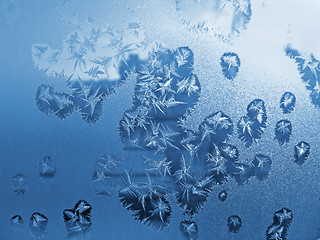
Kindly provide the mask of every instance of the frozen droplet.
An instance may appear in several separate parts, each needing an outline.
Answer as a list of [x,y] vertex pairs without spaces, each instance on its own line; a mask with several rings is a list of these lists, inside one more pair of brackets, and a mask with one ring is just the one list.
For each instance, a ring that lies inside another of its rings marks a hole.
[[222,202],[223,202],[227,199],[228,195],[228,193],[224,190],[220,192],[218,196],[219,200]]
[[240,217],[236,215],[231,215],[233,216],[229,216],[227,221],[227,225],[230,232],[234,233],[238,233],[238,232],[240,229],[242,225],[242,222]]
[[266,156],[262,154],[257,154],[251,164],[251,165],[253,169],[254,173],[259,180],[264,180],[268,175],[270,171],[272,162],[270,158],[271,157]]
[[48,220],[48,219],[45,215],[38,213],[33,213],[30,219],[30,222],[29,227],[32,235],[38,238],[40,238],[44,236],[47,230]]
[[304,141],[301,141],[295,146],[294,150],[294,154],[295,162],[300,165],[302,165],[307,159],[310,153],[310,148],[311,150],[310,144]]
[[39,174],[41,178],[46,179],[50,179],[54,178],[54,177],[56,173],[56,167],[54,161],[48,156],[46,156],[40,161],[39,166]]
[[282,110],[284,114],[285,114],[289,113],[293,111],[296,103],[296,98],[294,94],[290,92],[285,92],[282,96],[280,100],[280,107]]
[[290,137],[292,133],[292,125],[290,121],[286,119],[282,120],[281,120],[276,123],[275,132],[275,139],[277,139],[279,143],[279,144],[283,145],[284,143],[288,143],[290,139]]
[[278,211],[274,213],[273,221],[272,225],[269,226],[266,232],[266,239],[269,240],[279,239],[280,240],[286,240],[287,238],[287,233],[290,225],[293,219],[293,213],[290,209],[284,208],[283,208]]
[[84,200],[79,200],[72,209],[67,209],[63,211],[63,217],[65,224],[67,232],[67,237],[75,236],[76,235],[80,234],[84,234],[88,231],[89,231],[92,224],[91,217],[92,206],[87,202]]
[[14,216],[10,219],[11,226],[15,229],[13,230],[21,230],[23,227],[24,222],[22,217],[20,215],[16,215]]
[[222,70],[223,73],[226,78],[231,80],[235,78],[239,70],[240,66],[240,60],[237,54],[228,52],[223,54],[220,60],[220,62]]
[[180,231],[183,237],[187,240],[197,240],[198,238],[198,227],[196,223],[192,221],[186,220],[182,221],[181,220],[180,227]]
[[17,175],[13,176],[11,180],[12,184],[13,190],[17,195],[21,195],[25,194],[25,193],[27,189],[27,185],[26,180],[24,175],[20,174],[15,174]]

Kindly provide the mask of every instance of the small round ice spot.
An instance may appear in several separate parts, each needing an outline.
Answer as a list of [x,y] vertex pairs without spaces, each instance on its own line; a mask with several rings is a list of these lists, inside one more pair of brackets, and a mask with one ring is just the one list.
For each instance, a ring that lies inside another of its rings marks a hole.
[[228,195],[228,193],[224,190],[222,191],[218,194],[219,201],[220,200],[222,202],[223,202],[227,199]]

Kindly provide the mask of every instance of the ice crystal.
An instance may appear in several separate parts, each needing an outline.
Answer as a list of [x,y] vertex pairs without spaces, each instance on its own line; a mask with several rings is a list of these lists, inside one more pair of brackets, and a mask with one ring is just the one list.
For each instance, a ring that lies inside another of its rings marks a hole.
[[238,233],[242,225],[242,221],[240,217],[236,215],[231,215],[233,216],[229,216],[227,220],[227,224],[228,228],[231,233]]
[[231,80],[235,78],[239,70],[240,66],[240,60],[237,54],[235,53],[227,52],[222,55],[220,62],[222,70],[223,73],[226,78],[231,79]]
[[245,146],[248,147],[252,145],[252,143],[256,142],[260,139],[262,134],[267,126],[267,118],[266,111],[264,103],[264,101],[260,99],[256,99],[249,103],[249,104],[247,108],[247,114],[246,116],[242,116],[238,122],[237,126],[238,130],[238,136],[241,140],[245,142]]
[[41,178],[46,179],[51,179],[55,176],[56,172],[56,169],[54,161],[48,156],[46,156],[40,161],[39,166],[39,174]]
[[310,148],[311,150],[310,144],[304,141],[301,141],[295,146],[294,150],[294,154],[295,162],[300,165],[302,165],[307,159],[310,153]]
[[20,215],[17,215],[13,216],[10,220],[11,226],[12,226],[14,230],[22,230],[24,222],[22,217]]
[[285,143],[289,142],[291,134],[292,134],[292,125],[290,121],[286,119],[282,120],[281,120],[276,123],[275,132],[275,140],[276,138],[281,145],[282,145]]
[[294,94],[290,92],[285,92],[282,96],[280,100],[280,107],[282,110],[284,114],[285,114],[289,113],[293,111],[296,103],[296,98]]
[[298,70],[301,76],[301,78],[306,88],[310,93],[311,102],[317,107],[320,107],[320,74],[319,61],[315,58],[313,54],[305,54],[300,52],[289,45],[287,45],[285,49],[285,52],[287,56],[294,60],[297,65]]
[[180,222],[180,231],[183,237],[187,240],[197,240],[198,238],[198,226],[195,222],[187,220],[185,220]]
[[30,222],[29,227],[32,234],[33,235],[38,238],[44,237],[45,234],[47,230],[48,220],[48,219],[45,215],[38,213],[33,213],[30,219]]
[[98,158],[95,164],[95,166],[92,178],[93,187],[95,192],[98,196],[109,196],[112,188],[116,183],[113,178],[117,174],[115,171],[119,162],[115,156],[111,155],[104,154]]
[[65,224],[67,232],[67,237],[76,236],[74,235],[83,234],[90,230],[92,224],[91,219],[91,215],[92,207],[89,203],[84,200],[79,200],[72,209],[67,209],[63,211],[63,217]]
[[125,208],[131,211],[135,219],[146,225],[152,226],[158,229],[162,229],[167,227],[170,222],[172,212],[171,207],[167,199],[167,194],[164,187],[158,184],[154,184],[147,174],[148,183],[135,183],[130,175],[126,172],[124,179],[126,186],[119,191],[119,198],[121,202]]
[[287,233],[290,225],[293,219],[293,214],[291,210],[286,208],[282,208],[282,209],[274,213],[273,223],[268,228],[266,232],[266,239],[269,240],[286,240],[287,238]]

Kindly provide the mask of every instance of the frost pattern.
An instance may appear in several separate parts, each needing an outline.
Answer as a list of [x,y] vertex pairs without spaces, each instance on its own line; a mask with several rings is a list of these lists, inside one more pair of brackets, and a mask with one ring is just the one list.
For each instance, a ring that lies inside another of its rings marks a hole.
[[284,143],[288,143],[290,139],[290,137],[292,133],[292,125],[290,121],[286,119],[282,119],[284,120],[281,120],[276,123],[275,132],[275,139],[277,139],[279,143],[279,144],[283,145]]
[[306,88],[310,93],[311,102],[317,107],[320,107],[320,74],[319,61],[315,58],[313,54],[306,54],[300,53],[300,52],[289,45],[285,48],[286,55],[295,61],[296,64],[302,80],[305,85]]
[[227,52],[222,55],[220,62],[222,70],[223,73],[226,78],[231,80],[235,78],[239,70],[240,66],[240,59],[236,53],[228,52]]
[[243,30],[245,30],[251,18],[252,11],[251,10],[251,4],[250,0],[216,0],[218,1],[204,0],[199,1],[197,0],[176,0],[176,6],[177,10],[182,18],[184,23],[188,25],[190,29],[204,31],[208,31],[212,32],[220,38],[226,40],[227,40],[239,35]]
[[[124,179],[125,186],[119,191],[119,196],[123,206],[132,212],[134,217],[141,222],[161,229],[169,224],[169,218],[171,214],[171,208],[167,200],[168,196],[174,196],[186,215],[191,217],[201,210],[213,188],[217,184],[225,183],[230,178],[234,178],[238,184],[245,184],[251,177],[255,176],[260,180],[266,178],[270,169],[271,161],[269,157],[259,154],[249,163],[240,162],[237,148],[227,142],[233,133],[233,124],[230,118],[221,111],[213,113],[206,117],[195,132],[186,127],[185,120],[187,115],[197,103],[200,93],[201,87],[197,77],[193,71],[193,53],[188,47],[181,47],[175,50],[167,49],[160,46],[149,57],[146,62],[140,62],[135,65],[137,80],[133,100],[133,107],[125,112],[119,124],[119,133],[127,158],[126,164],[134,166],[140,170],[144,168],[144,173],[135,174],[126,172]],[[264,106],[262,100],[255,100],[248,107],[248,117],[258,121],[266,119]],[[156,202],[158,197],[162,200],[163,216],[156,217],[152,215],[153,209],[152,200]],[[154,185],[159,196],[154,196]],[[133,180],[136,176],[140,181]]]
[[113,30],[109,27],[104,28],[93,27],[88,34],[80,30],[71,33],[64,39],[62,50],[52,49],[48,44],[34,44],[32,47],[32,57],[36,67],[50,77],[65,79],[71,93],[55,92],[53,86],[49,85],[43,85],[39,87],[36,96],[36,103],[40,111],[45,115],[54,114],[60,119],[64,119],[70,116],[73,112],[77,112],[81,115],[82,119],[88,123],[94,123],[100,119],[103,109],[103,103],[123,82],[127,80],[127,73],[123,68],[130,64],[129,56],[137,55],[142,58],[146,58],[145,43],[145,36],[139,24],[135,23],[131,23],[122,35]]
[[282,209],[274,213],[273,223],[268,228],[266,232],[266,239],[269,240],[286,240],[287,238],[287,233],[290,225],[293,219],[293,214],[291,210],[286,208],[282,208]]
[[260,99],[256,99],[249,103],[247,107],[247,114],[246,116],[242,116],[238,122],[237,126],[238,128],[238,136],[241,140],[245,142],[245,147],[249,147],[253,144],[252,143],[256,142],[260,139],[262,134],[267,126],[267,118],[266,109],[264,103],[264,101]]
[[63,217],[65,224],[67,232],[67,237],[70,237],[82,234],[84,235],[87,231],[89,231],[92,224],[91,219],[91,213],[92,207],[89,203],[84,200],[79,200],[72,209],[67,209],[63,211]]

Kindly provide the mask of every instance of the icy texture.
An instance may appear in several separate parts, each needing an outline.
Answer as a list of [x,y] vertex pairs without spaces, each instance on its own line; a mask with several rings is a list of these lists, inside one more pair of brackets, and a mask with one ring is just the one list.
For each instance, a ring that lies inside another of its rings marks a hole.
[[79,200],[72,209],[67,209],[63,211],[63,217],[65,224],[67,232],[67,237],[71,237],[79,235],[83,235],[88,231],[89,231],[92,224],[91,219],[91,212],[92,208],[91,205],[84,200]]
[[280,107],[285,115],[293,111],[296,103],[296,98],[294,94],[290,92],[285,92],[282,96],[280,100]]
[[232,233],[238,233],[242,225],[242,221],[240,217],[236,215],[233,215],[228,217],[227,222],[228,230]]
[[237,125],[238,131],[238,136],[241,140],[245,142],[245,146],[248,147],[252,145],[252,143],[256,142],[260,139],[262,134],[267,126],[267,116],[264,101],[260,99],[256,99],[249,103],[247,107],[247,115],[240,118]]
[[27,189],[27,185],[26,180],[24,175],[20,174],[17,174],[11,178],[12,188],[13,186],[13,192],[17,194],[17,195],[21,195],[25,194],[25,193]]
[[311,102],[317,107],[320,107],[320,74],[319,61],[315,58],[313,54],[306,54],[300,53],[300,52],[289,45],[284,49],[287,55],[287,56],[294,60],[297,65],[298,70],[301,76],[301,78],[306,88],[310,93]]
[[269,240],[286,240],[287,238],[287,233],[290,225],[293,219],[293,214],[291,210],[286,208],[282,208],[282,209],[274,213],[273,223],[268,228],[266,234],[266,239]]
[[53,86],[49,85],[41,85],[36,94],[36,103],[40,111],[46,115],[54,114],[60,119],[64,119],[70,116],[73,112],[77,112],[81,115],[82,119],[88,123],[94,123],[100,119],[102,112],[104,102],[110,94],[126,80],[127,73],[124,69],[129,63],[129,56],[137,55],[142,58],[146,57],[147,49],[145,52],[145,36],[139,24],[135,23],[130,23],[128,28],[122,35],[113,30],[109,27],[103,28],[93,26],[89,33],[85,33],[79,30],[71,33],[64,39],[62,50],[52,49],[48,44],[34,44],[32,48],[32,56],[35,66],[46,73],[50,77],[62,78],[66,80],[67,85],[70,89],[70,93],[58,92],[54,92]]
[[282,120],[281,120],[276,123],[275,132],[275,139],[277,139],[279,143],[279,144],[283,145],[284,143],[288,143],[290,139],[290,137],[292,133],[292,125],[290,121],[286,119]]
[[302,165],[307,159],[310,153],[310,148],[311,150],[310,144],[304,141],[301,141],[295,146],[294,150],[294,154],[295,162],[300,165]]
[[180,227],[180,231],[182,236],[187,240],[197,240],[198,238],[198,227],[196,223],[192,221],[186,220],[182,221],[181,220]]
[[222,55],[220,62],[223,74],[227,79],[231,79],[231,80],[235,78],[239,70],[240,66],[240,59],[236,53],[227,52]]
[[33,213],[30,219],[30,222],[29,227],[32,235],[36,237],[37,238],[41,238],[45,236],[47,229],[48,222],[48,218],[44,215],[40,213]]
[[10,220],[11,226],[16,230],[21,230],[23,227],[24,222],[22,217],[20,215],[17,215],[13,216]]
[[56,169],[54,161],[48,156],[46,156],[40,161],[39,166],[39,174],[42,179],[50,179],[54,178],[56,173]]
[[218,0],[214,1],[210,0],[176,0],[176,4],[177,10],[182,18],[185,24],[187,24],[191,29],[204,31],[208,31],[212,32],[219,37],[223,39],[230,39],[234,37],[239,35],[243,30],[245,30],[251,18],[251,4],[250,0]]
[[93,173],[92,180],[93,185],[95,193],[99,196],[109,196],[111,191],[110,189],[114,187],[116,183],[111,179],[117,174],[115,170],[118,164],[118,161],[117,161],[115,156],[106,154],[99,157],[95,164],[95,168]]

